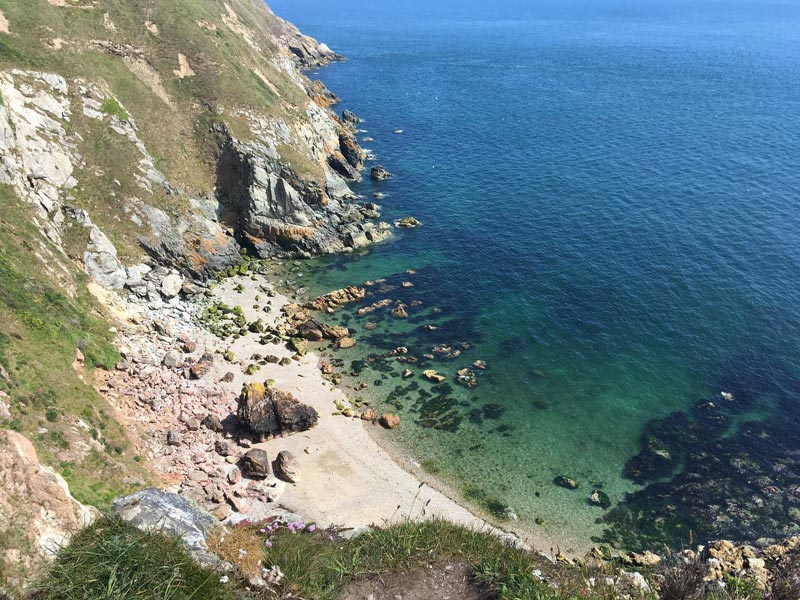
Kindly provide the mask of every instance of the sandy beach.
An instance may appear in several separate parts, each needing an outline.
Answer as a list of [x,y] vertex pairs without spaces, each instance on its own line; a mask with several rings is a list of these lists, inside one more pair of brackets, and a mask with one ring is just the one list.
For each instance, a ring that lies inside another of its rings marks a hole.
[[[251,375],[244,374],[250,357],[255,354],[291,357],[293,353],[282,344],[261,345],[258,334],[248,334],[224,346],[235,354],[234,364],[218,362],[209,376],[220,381],[228,371],[234,374],[233,380],[222,384],[231,394],[236,394],[245,383],[273,380],[276,388],[292,393],[298,400],[315,408],[320,416],[318,425],[310,430],[256,444],[273,456],[283,450],[290,450],[298,459],[301,475],[297,484],[287,484],[278,501],[280,505],[320,525],[356,529],[409,519],[441,518],[479,530],[490,530],[524,544],[544,547],[543,542],[516,536],[497,529],[438,489],[421,480],[403,468],[367,431],[379,425],[335,414],[337,400],[347,402],[344,392],[322,377],[318,355],[310,353],[287,365],[267,364]],[[214,289],[212,301],[241,307],[249,323],[259,318],[267,325],[276,323],[281,317],[281,308],[291,300],[275,291],[268,309],[264,310],[264,288],[273,286],[259,275],[255,280],[248,277],[229,278]]]

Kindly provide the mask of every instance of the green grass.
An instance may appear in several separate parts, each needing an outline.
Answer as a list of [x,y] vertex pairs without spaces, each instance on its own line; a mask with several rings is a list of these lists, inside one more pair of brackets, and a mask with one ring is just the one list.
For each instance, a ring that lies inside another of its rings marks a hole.
[[[588,595],[579,595],[587,590],[586,578],[591,575],[600,576],[601,572],[552,563],[537,554],[515,548],[491,534],[478,532],[441,520],[433,520],[422,523],[402,522],[383,529],[373,529],[349,541],[331,540],[327,532],[293,534],[282,528],[271,536],[272,545],[267,551],[266,565],[279,565],[286,576],[284,594],[291,594],[295,597],[323,600],[334,600],[347,583],[383,573],[424,569],[430,564],[445,561],[455,561],[471,565],[477,580],[500,600],[563,600],[575,598],[592,598],[596,600],[614,597],[606,590],[600,589]],[[555,591],[550,584],[557,581],[560,591]],[[649,598],[644,595],[633,594],[631,598]]]
[[179,540],[156,533],[143,533],[114,519],[102,519],[75,535],[68,546],[61,551],[46,577],[37,585],[37,600],[230,600],[244,597],[236,594],[234,587],[220,582],[220,574],[197,565],[186,553]]
[[[0,388],[11,396],[12,421],[7,424],[27,436],[35,445],[41,461],[61,470],[78,500],[103,508],[116,496],[132,489],[121,481],[127,474],[147,478],[141,467],[135,465],[126,432],[114,418],[112,409],[91,385],[96,368],[112,369],[120,359],[113,344],[108,322],[86,288],[87,278],[57,252],[37,230],[31,219],[30,208],[16,198],[10,188],[0,185],[0,362],[9,374],[9,381],[0,380]],[[79,348],[85,357],[86,369],[82,377],[72,366]],[[85,453],[75,450],[91,441],[90,436],[100,442],[101,448]],[[88,432],[76,423],[77,418],[89,426]]]
[[130,116],[120,104],[116,98],[106,98],[101,105],[101,110],[106,113],[115,116],[125,122],[129,121]]
[[[279,567],[285,578],[255,595],[243,587],[241,572],[229,572],[229,582],[221,584],[220,575],[192,563],[176,539],[153,533],[142,533],[112,518],[105,518],[75,536],[35,588],[37,600],[131,600],[149,598],[176,600],[199,598],[211,600],[264,599],[336,600],[349,584],[398,572],[409,578],[447,564],[459,563],[471,568],[474,583],[495,600],[656,600],[656,593],[639,591],[616,565],[591,566],[581,563],[551,562],[542,556],[510,546],[495,536],[439,520],[416,523],[405,521],[380,529],[372,529],[348,541],[332,531],[304,529],[291,532],[284,522],[272,533],[275,523],[240,524],[208,543],[221,557],[247,573],[259,572],[260,566]],[[707,570],[703,562],[668,562],[661,568],[646,574],[649,581],[663,580],[662,600],[752,600],[796,598],[795,570],[786,577],[777,576],[766,596],[750,579],[726,577],[725,588],[703,580]],[[610,585],[603,583],[608,577],[615,581]],[[789,595],[781,594],[777,590],[789,590]]]

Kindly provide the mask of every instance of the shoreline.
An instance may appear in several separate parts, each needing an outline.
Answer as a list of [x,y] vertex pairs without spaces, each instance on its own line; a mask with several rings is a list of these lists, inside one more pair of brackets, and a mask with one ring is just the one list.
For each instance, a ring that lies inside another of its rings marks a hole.
[[[160,487],[188,496],[224,522],[255,521],[275,516],[299,516],[305,521],[355,532],[400,521],[439,518],[480,531],[489,531],[512,544],[539,551],[559,546],[546,538],[495,526],[460,500],[452,488],[414,466],[412,459],[387,439],[382,443],[378,424],[334,414],[337,401],[347,402],[345,390],[322,377],[320,353],[313,351],[294,359],[285,342],[262,344],[258,333],[249,333],[231,341],[218,338],[199,317],[206,307],[218,302],[241,307],[247,322],[261,319],[267,327],[283,319],[282,308],[294,300],[274,289],[280,284],[273,273],[226,278],[201,300],[176,299],[156,305],[132,304],[94,290],[122,324],[117,338],[127,362],[98,381],[98,389],[111,403],[127,427],[138,453],[145,458]],[[243,384],[267,382],[318,411],[319,419],[314,428],[257,443],[236,437],[236,406]],[[238,460],[249,448],[264,448],[272,461],[280,451],[289,451],[296,457],[300,474],[296,483],[288,483],[271,476],[263,482],[240,476]],[[270,355],[278,358],[248,375],[252,354]],[[203,363],[207,367],[200,377],[191,376],[192,370]],[[226,426],[215,430],[207,420],[213,416]],[[269,289],[269,304],[263,302],[263,289]],[[220,453],[220,442],[229,448]]]
[[[320,417],[316,426],[310,430],[272,439],[253,446],[267,450],[271,457],[283,450],[290,450],[298,459],[301,474],[297,484],[288,484],[276,502],[288,510],[324,526],[331,525],[357,530],[374,525],[382,526],[401,519],[441,518],[479,530],[489,530],[507,539],[537,548],[546,541],[522,537],[494,526],[467,507],[458,502],[439,485],[425,481],[403,465],[404,461],[378,442],[378,424],[334,414],[336,401],[347,402],[344,390],[323,378],[320,368],[321,356],[313,351],[285,366],[267,364],[252,375],[239,375],[228,385],[239,387],[246,382],[260,382],[270,378],[277,389],[290,392],[300,401],[315,408]],[[260,281],[235,276],[217,286],[212,295],[213,300],[241,306],[248,321],[263,316],[253,309]],[[230,344],[237,357],[246,355],[257,348],[284,359],[293,354],[281,344],[262,346],[249,335]],[[280,317],[281,309],[292,301],[286,296],[276,292],[265,325],[273,325]],[[220,368],[211,372],[212,376],[222,375]],[[235,292],[236,285],[244,286],[244,291]],[[264,281],[275,284],[268,274]]]

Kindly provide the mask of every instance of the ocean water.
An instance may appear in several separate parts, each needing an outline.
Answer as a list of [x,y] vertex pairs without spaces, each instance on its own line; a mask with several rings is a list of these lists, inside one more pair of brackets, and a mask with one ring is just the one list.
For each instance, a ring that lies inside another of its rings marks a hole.
[[[423,224],[368,252],[309,262],[300,279],[315,293],[378,278],[367,301],[334,317],[353,329],[359,345],[338,355],[341,367],[371,384],[363,394],[402,415],[398,441],[422,467],[456,487],[472,502],[508,525],[537,532],[577,549],[600,542],[630,547],[724,535],[748,540],[800,532],[800,9],[800,2],[576,2],[536,3],[502,0],[491,3],[276,0],[272,8],[349,58],[315,73],[363,120],[362,142],[395,177],[387,182],[366,181],[354,188],[368,200],[379,190],[385,220],[414,214]],[[359,316],[356,309],[384,298],[406,303],[409,319],[394,319],[387,308]],[[454,374],[479,358],[488,364],[472,389],[458,384]],[[410,365],[377,356],[402,345],[419,361]],[[437,387],[419,377],[424,368],[436,369],[448,379]],[[607,509],[591,505],[586,498],[600,488],[612,503]],[[576,479],[581,487],[569,491],[552,483],[559,474]],[[416,371],[411,379],[400,377],[406,367]]]

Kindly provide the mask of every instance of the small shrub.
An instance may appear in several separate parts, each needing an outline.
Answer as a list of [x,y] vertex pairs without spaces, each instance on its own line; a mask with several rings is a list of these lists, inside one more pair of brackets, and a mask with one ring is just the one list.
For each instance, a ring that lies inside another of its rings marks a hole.
[[770,583],[768,599],[772,600],[797,600],[800,596],[800,555],[794,554],[776,573]]
[[116,117],[125,122],[129,122],[130,116],[120,104],[117,99],[112,97],[104,100],[101,106],[101,110],[105,113]]
[[699,561],[693,560],[687,562],[679,558],[670,558],[659,571],[660,578],[659,595],[662,600],[699,600],[703,598],[706,587],[704,580],[705,570],[703,566]]

